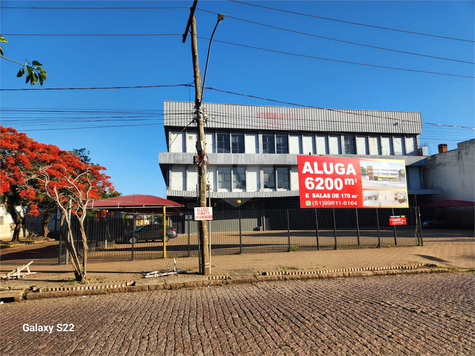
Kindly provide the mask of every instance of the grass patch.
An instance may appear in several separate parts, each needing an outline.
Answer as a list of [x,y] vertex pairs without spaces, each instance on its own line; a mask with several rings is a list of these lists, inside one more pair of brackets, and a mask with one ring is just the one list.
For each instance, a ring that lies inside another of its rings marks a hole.
[[21,243],[17,242],[7,241],[9,242],[5,241],[1,241],[0,244],[0,248],[6,248],[15,247],[19,245],[23,245]]

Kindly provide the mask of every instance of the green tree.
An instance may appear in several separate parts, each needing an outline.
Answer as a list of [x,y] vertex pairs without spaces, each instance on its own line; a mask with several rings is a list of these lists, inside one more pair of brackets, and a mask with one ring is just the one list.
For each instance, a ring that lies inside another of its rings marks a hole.
[[83,163],[92,164],[91,160],[89,156],[90,155],[90,151],[83,147],[83,148],[78,149],[74,149],[71,151],[70,152],[74,155],[72,156],[76,156],[80,157],[80,158]]
[[[22,66],[22,67],[17,74],[17,77],[21,77],[26,74],[26,83],[30,82],[32,86],[39,82],[42,87],[44,82],[47,78],[47,73],[42,67],[41,63],[35,60],[31,63],[27,61],[25,64],[19,62],[3,56],[4,52],[2,46],[0,46],[0,57],[6,60],[13,62]],[[8,43],[7,39],[0,35],[0,43]]]
[[[83,163],[94,165],[91,161],[90,155],[90,151],[83,147],[83,148],[78,149],[74,148],[74,149],[70,151],[73,155],[79,157]],[[123,194],[122,193],[115,191],[111,191],[107,189],[101,194],[101,199],[106,199],[120,196]]]

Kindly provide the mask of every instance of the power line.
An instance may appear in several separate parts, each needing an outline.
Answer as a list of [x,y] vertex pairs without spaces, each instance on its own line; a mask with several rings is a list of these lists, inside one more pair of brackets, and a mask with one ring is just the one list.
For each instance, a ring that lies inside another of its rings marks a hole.
[[71,88],[35,88],[37,89],[31,88],[0,88],[0,91],[18,91],[41,90],[51,91],[58,90],[108,90],[131,89],[147,89],[152,88],[175,87],[192,87],[194,84],[170,84],[168,85],[159,85],[137,86],[126,86],[104,87],[82,87],[78,88],[78,87],[74,88],[70,87]]
[[[438,75],[469,78],[475,78],[474,76],[463,75],[447,73],[420,70],[387,66],[378,65],[365,63],[348,61],[314,56],[283,51],[270,49],[259,47],[247,45],[226,41],[214,39],[213,42],[217,42],[248,48],[277,53],[315,59],[335,62],[349,64],[371,67],[404,71]],[[198,36],[196,36],[200,39],[209,40],[209,38]]]
[[[290,102],[242,93],[229,91],[211,87],[205,87],[205,89],[224,93],[267,101],[288,105],[309,108],[314,108],[323,110],[332,111],[353,115],[366,116],[388,119],[399,121],[405,121],[412,122],[414,121],[393,118],[389,117],[367,114],[362,114],[348,111],[341,109],[333,109],[314,106]],[[90,88],[92,89],[122,89],[149,88],[162,87],[163,85],[153,85],[149,86],[139,86],[117,87],[102,87]],[[426,122],[422,122],[422,124],[446,127],[458,128],[475,130],[475,127],[461,126]],[[39,89],[17,89],[20,90],[84,90],[89,88],[41,88]],[[193,84],[180,84],[176,85],[165,85],[166,86],[178,86],[193,87]],[[174,115],[191,114],[193,112],[175,112]],[[11,90],[9,89],[0,89],[1,90]],[[21,109],[25,111],[30,109]],[[208,114],[212,114],[210,111]]]
[[137,37],[146,36],[150,37],[161,36],[182,36],[182,34],[2,34],[5,36],[26,36],[49,37],[131,37],[129,36]]
[[70,127],[60,128],[56,127],[54,128],[36,129],[32,129],[28,128],[27,131],[48,131],[69,130],[88,129],[109,128],[121,128],[126,127],[147,126],[153,126],[162,125],[159,123],[154,123],[150,124],[141,124],[121,125],[117,125],[97,126],[77,127]]
[[[446,127],[459,129],[470,130],[474,130],[475,132],[475,127],[461,126],[457,125],[443,124],[427,122],[421,122],[390,117],[368,114],[357,113],[349,112],[344,110],[336,109],[328,109],[316,107],[310,107],[325,110],[338,112],[350,115],[381,118],[393,121],[406,122],[427,125],[438,126],[438,128]],[[245,116],[239,117],[235,116],[231,116],[224,114],[217,114],[212,112],[206,111],[208,117],[206,121],[223,124],[228,124],[230,121],[225,121],[219,120],[219,117],[224,117],[228,119],[230,118],[238,120],[242,120],[246,118]],[[345,121],[352,124],[353,126],[358,125],[367,125],[363,122],[357,122],[350,120]],[[341,120],[325,120],[325,124],[332,123],[341,123]],[[248,127],[241,127],[243,128],[252,129],[256,127],[250,126]],[[307,120],[303,119],[300,119],[302,122]],[[299,119],[294,119],[294,121],[299,121]]]
[[[445,36],[424,33],[381,26],[367,24],[337,19],[314,15],[287,10],[279,9],[261,5],[253,4],[235,0],[229,0],[229,1],[250,6],[258,7],[276,11],[298,15],[315,18],[344,23],[348,24],[380,29],[400,32],[418,35],[440,38],[474,43],[474,40],[470,40]],[[50,10],[153,10],[176,9],[190,9],[186,6],[162,7],[46,7],[42,6],[40,7],[36,6],[32,7],[20,7],[0,6],[0,9],[17,9]]]
[[50,10],[151,10],[174,9],[188,9],[189,7],[182,6],[180,7],[42,7],[44,6],[38,7],[37,6],[31,7],[18,7],[0,6],[0,9],[17,9]]
[[229,0],[229,1],[250,6],[258,7],[276,11],[309,17],[321,19],[338,22],[354,25],[363,26],[367,27],[406,33],[417,35],[426,36],[445,39],[452,40],[467,42],[475,43],[475,41],[466,39],[444,36],[432,34],[418,32],[386,27],[355,22],[354,22],[314,15],[287,10],[280,9],[266,6],[248,3],[236,0]]
[[461,126],[456,125],[442,124],[426,122],[422,122],[423,124],[430,125],[438,126],[443,127],[450,127],[455,128],[468,129],[475,130],[475,127]]
[[[4,123],[20,125],[25,124],[30,125],[55,126],[54,130],[79,129],[83,127],[69,128],[59,128],[57,124],[68,124],[73,123],[80,124],[84,123],[115,122],[125,121],[129,122],[148,121],[157,121],[153,124],[141,123],[137,123],[133,125],[119,125],[97,126],[88,126],[82,128],[96,128],[119,127],[139,126],[162,125],[165,120],[154,117],[139,118],[139,116],[122,118],[120,117],[81,117],[77,118],[71,117],[53,118],[49,117],[39,117],[35,116],[34,121],[23,120],[17,117],[14,119],[2,119]],[[426,140],[433,139],[441,139],[437,136],[430,136],[432,131],[444,128],[450,128],[468,130],[475,130],[475,127],[425,122],[420,122],[424,126],[430,125],[423,134]],[[354,115],[374,117],[388,119],[395,121],[414,122],[414,121],[375,115],[350,112],[342,109],[331,109],[286,102],[265,98],[259,99],[274,101],[281,103],[290,104],[296,106],[302,106],[308,108],[314,108]],[[230,116],[224,114],[211,112],[207,110],[208,121],[219,123],[227,123],[213,118],[221,116],[230,118]],[[444,133],[444,137],[450,139],[466,138],[466,132],[457,132]],[[167,113],[168,116],[179,115],[193,115],[194,111],[190,110],[185,112],[179,111]],[[231,116],[232,119],[241,120],[245,117]],[[44,118],[47,122],[37,121]],[[254,128],[252,127],[241,127],[244,129]],[[159,116],[164,116],[163,112],[159,114]],[[192,120],[185,128],[189,126],[193,121]],[[212,90],[214,88],[206,88]]]
[[[308,108],[312,108],[343,113],[352,115],[367,116],[380,118],[389,119],[397,121],[401,121],[414,122],[414,121],[393,118],[385,116],[366,114],[355,113],[341,109],[333,109],[307,105],[289,102],[268,98],[253,95],[234,92],[219,89],[210,87],[206,87],[207,90],[212,90],[234,95],[242,96],[256,99],[274,102],[278,103],[283,104]],[[475,130],[475,127],[461,126],[433,123],[426,122],[422,122],[422,124],[450,127],[468,129]]]
[[[436,59],[471,64],[475,64],[475,62],[473,62],[455,59],[443,57],[428,55],[420,53],[406,51],[394,49],[366,44],[350,41],[328,37],[309,33],[290,29],[280,27],[262,23],[244,19],[231,16],[228,15],[225,17],[237,20],[262,26],[280,30],[303,35],[334,41],[349,44],[367,47],[382,50],[405,54],[418,56]],[[204,12],[215,14],[219,14],[217,12],[201,9],[197,9]]]

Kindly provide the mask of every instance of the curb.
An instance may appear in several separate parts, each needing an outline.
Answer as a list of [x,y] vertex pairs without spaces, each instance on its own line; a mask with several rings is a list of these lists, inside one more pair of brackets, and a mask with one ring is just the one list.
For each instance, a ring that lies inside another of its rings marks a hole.
[[205,287],[233,285],[293,280],[327,279],[392,275],[413,274],[446,273],[452,272],[448,269],[429,264],[418,264],[406,266],[376,267],[341,269],[325,270],[308,270],[282,271],[262,272],[257,276],[232,279],[226,276],[212,276],[207,280],[157,284],[145,285],[135,285],[135,282],[126,282],[118,284],[99,286],[88,286],[55,288],[41,289],[36,292],[26,293],[25,300],[81,296],[102,295],[116,293],[141,292],[147,291],[170,290],[177,290],[187,288],[200,288]]

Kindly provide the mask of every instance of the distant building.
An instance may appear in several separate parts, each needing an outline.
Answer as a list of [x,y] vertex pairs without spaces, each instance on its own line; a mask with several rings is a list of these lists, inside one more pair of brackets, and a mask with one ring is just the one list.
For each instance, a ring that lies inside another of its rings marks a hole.
[[[431,197],[426,201],[447,201],[449,200],[475,202],[475,139],[471,139],[457,144],[457,149],[448,151],[446,143],[439,145],[439,153],[428,157],[428,164],[423,170],[423,174],[424,182],[428,188],[443,189],[443,194]],[[448,206],[439,208],[426,208],[421,212],[425,213],[427,219],[434,218],[439,218],[446,219],[454,226],[474,226],[474,206]]]
[[[427,165],[426,152],[419,145],[419,136],[422,131],[421,114],[416,112],[405,112],[328,109],[205,103],[204,108],[206,115],[205,133],[206,137],[206,151],[208,155],[208,196],[213,206],[219,208],[230,204],[237,207],[238,199],[244,208],[257,209],[284,207],[299,207],[299,192],[297,158],[300,154],[404,160],[410,201],[412,206],[416,197],[443,193],[440,189],[424,189],[421,168]],[[194,102],[164,101],[164,124],[168,152],[159,152],[159,164],[167,186],[167,198],[191,207],[197,205],[197,188],[198,174],[192,158],[196,155],[197,128],[192,122],[194,115]]]
[[457,144],[457,149],[447,151],[447,145],[443,144],[439,145],[439,153],[428,157],[428,164],[423,171],[423,175],[426,186],[443,189],[443,194],[433,197],[432,201],[447,200],[456,200],[475,201],[475,139],[471,139]]

